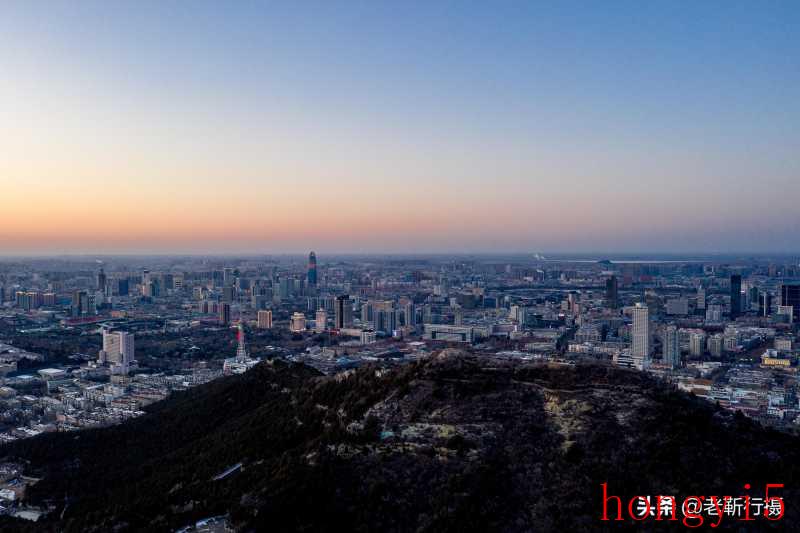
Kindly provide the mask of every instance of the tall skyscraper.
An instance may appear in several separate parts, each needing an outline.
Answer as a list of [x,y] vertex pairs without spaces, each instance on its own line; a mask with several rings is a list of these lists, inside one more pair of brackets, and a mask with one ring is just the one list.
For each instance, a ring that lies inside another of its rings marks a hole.
[[615,310],[618,306],[618,282],[616,276],[612,275],[611,277],[606,280],[606,305],[610,308]]
[[650,348],[650,337],[649,308],[644,303],[636,303],[632,311],[633,322],[632,341],[632,350],[631,354],[638,368],[643,368],[647,366],[649,362]]
[[102,267],[101,267],[97,275],[97,285],[96,289],[99,291],[104,292],[106,291],[107,278]]
[[351,328],[353,324],[352,307],[352,302],[349,297],[349,295],[341,295],[336,297],[335,306],[335,329]]
[[741,275],[735,274],[730,276],[730,315],[731,319],[734,319],[740,315],[742,310],[741,301],[741,296],[742,280]]
[[768,317],[771,313],[772,303],[772,295],[766,291],[761,293],[760,292],[759,305],[759,315],[764,317]]
[[416,326],[416,310],[413,302],[408,302],[403,306],[404,316],[404,322],[405,326],[412,327]]
[[315,332],[320,333],[324,332],[327,327],[327,313],[325,309],[321,308],[316,311],[315,320],[315,329],[314,327]]
[[309,255],[308,264],[308,273],[307,273],[309,285],[313,287],[317,286],[317,262],[315,252],[311,251]]
[[272,328],[272,310],[259,310],[257,316],[257,327],[260,329],[268,329]]
[[706,336],[704,332],[700,331],[701,332],[693,332],[690,337],[690,345],[689,347],[691,356],[696,357],[702,357],[705,352]]
[[219,322],[224,325],[229,325],[231,321],[231,307],[230,303],[222,302],[219,306]]
[[131,367],[135,361],[135,355],[134,336],[130,333],[119,331],[112,331],[105,328],[102,333],[102,348],[99,354],[98,363],[110,365],[113,373],[122,374],[127,374]]
[[697,290],[697,309],[705,311],[706,307],[706,291],[704,287],[700,286]]
[[680,363],[680,348],[677,327],[671,325],[665,328],[663,340],[663,363],[670,366],[672,368],[676,368]]
[[306,327],[306,319],[304,314],[299,312],[295,312],[290,318],[290,331],[294,333],[301,333],[305,331]]
[[223,286],[226,287],[232,286],[234,282],[234,269],[226,266],[223,270]]
[[781,287],[781,294],[780,305],[785,307],[790,305],[792,308],[794,320],[800,320],[800,283],[784,283]]

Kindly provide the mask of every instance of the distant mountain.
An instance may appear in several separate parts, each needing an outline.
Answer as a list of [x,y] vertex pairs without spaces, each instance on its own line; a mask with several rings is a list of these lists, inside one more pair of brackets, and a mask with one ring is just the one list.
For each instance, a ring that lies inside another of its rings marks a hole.
[[[28,493],[31,500],[56,506],[45,521],[34,524],[6,518],[0,523],[9,531],[171,531],[206,517],[226,514],[240,531],[582,531],[642,525],[601,521],[601,483],[608,483],[609,493],[622,496],[625,505],[633,495],[742,495],[745,482],[763,494],[764,483],[785,483],[786,516],[774,526],[789,531],[798,527],[798,489],[790,483],[800,476],[800,439],[759,426],[677,391],[641,373],[603,365],[551,366],[506,363],[447,349],[428,360],[389,371],[370,368],[327,378],[302,365],[262,364],[246,374],[225,379],[182,393],[153,406],[149,414],[116,427],[63,434],[49,434],[3,447],[0,456],[27,461],[29,473],[43,478]],[[683,528],[679,524],[649,521],[645,530]],[[774,525],[763,519],[748,524],[748,531]],[[723,520],[722,527],[740,527],[742,523]]]

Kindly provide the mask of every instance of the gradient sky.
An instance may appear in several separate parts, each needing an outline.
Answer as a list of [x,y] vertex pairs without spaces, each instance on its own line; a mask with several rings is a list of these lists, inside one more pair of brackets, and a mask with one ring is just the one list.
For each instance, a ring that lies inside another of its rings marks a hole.
[[47,2],[4,0],[0,7],[0,253],[235,252],[500,252],[800,252],[800,2],[667,1],[525,2],[179,2],[175,1]]

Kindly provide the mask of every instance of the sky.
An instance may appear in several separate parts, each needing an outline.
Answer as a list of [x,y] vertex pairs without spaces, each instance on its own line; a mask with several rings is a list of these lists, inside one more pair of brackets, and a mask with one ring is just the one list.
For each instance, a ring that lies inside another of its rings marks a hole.
[[795,1],[743,2],[732,1],[380,2],[63,1],[5,0],[0,9],[0,254],[51,253],[292,253],[315,249],[318,253],[495,252],[665,252],[800,252],[800,3]]

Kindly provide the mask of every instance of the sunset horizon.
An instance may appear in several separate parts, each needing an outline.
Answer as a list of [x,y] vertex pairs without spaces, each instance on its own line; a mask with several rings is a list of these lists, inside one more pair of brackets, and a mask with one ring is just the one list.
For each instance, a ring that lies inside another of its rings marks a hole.
[[799,251],[800,133],[797,10],[780,1],[768,9],[724,3],[631,5],[515,3],[450,11],[443,5],[392,6],[350,3],[294,9],[256,4],[221,10],[213,3],[135,5],[55,1],[44,12],[31,4],[10,2],[0,8],[0,59],[12,81],[0,87],[0,173],[4,202],[0,227],[0,254],[289,251],[312,249],[361,252],[456,251],[640,251],[731,250],[752,252]]

